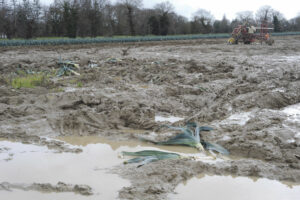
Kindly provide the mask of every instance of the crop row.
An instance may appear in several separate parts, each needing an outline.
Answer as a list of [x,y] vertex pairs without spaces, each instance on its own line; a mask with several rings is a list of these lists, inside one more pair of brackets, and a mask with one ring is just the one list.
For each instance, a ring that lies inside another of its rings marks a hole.
[[[77,44],[81,44],[104,43],[117,43],[136,42],[159,41],[182,40],[205,39],[228,38],[230,37],[230,34],[205,34],[201,35],[192,35],[158,36],[149,36],[127,37],[118,37],[96,38],[81,38],[71,39],[67,38],[57,39],[39,39],[25,40],[21,39],[9,40],[0,40],[0,47],[7,46],[27,46],[50,45],[60,45]],[[300,32],[286,32],[282,33],[274,33],[271,35],[277,36],[300,35]]]

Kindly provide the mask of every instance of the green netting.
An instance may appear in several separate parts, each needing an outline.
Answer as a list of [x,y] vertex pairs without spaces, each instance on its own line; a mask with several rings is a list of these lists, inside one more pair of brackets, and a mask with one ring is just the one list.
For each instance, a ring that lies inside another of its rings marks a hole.
[[[230,34],[202,34],[198,35],[186,35],[164,36],[146,36],[128,37],[116,38],[112,37],[106,38],[87,38],[65,39],[40,39],[24,40],[20,39],[12,40],[0,40],[0,47],[7,46],[25,46],[48,45],[57,45],[80,44],[103,43],[117,43],[136,42],[159,41],[182,40],[205,39],[228,38],[230,37]],[[281,36],[296,35],[300,35],[300,32],[285,32],[283,33],[272,33],[273,36]]]
[[287,36],[296,35],[300,35],[300,32],[275,32],[277,33],[272,33],[272,36]]

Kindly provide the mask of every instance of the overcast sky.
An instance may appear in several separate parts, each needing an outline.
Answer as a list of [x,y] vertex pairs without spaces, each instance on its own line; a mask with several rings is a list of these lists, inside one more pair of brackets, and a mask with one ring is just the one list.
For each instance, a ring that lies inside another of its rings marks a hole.
[[[235,18],[237,12],[248,10],[255,12],[257,10],[262,6],[269,5],[276,10],[280,11],[288,19],[295,17],[300,13],[300,0],[240,0],[169,0],[174,6],[177,13],[186,17],[190,18],[195,11],[200,8],[205,9],[209,11],[214,15],[216,19],[221,19],[225,13],[227,18],[231,19]],[[157,3],[165,2],[163,0],[143,0],[143,5],[147,8],[151,8]],[[41,0],[44,3],[49,4],[54,0]],[[111,0],[113,2],[117,0]]]

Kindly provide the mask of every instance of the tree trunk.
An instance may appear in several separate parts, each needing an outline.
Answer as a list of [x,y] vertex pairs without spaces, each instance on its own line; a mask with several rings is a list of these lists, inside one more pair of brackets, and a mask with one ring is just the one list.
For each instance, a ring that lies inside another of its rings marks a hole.
[[133,36],[135,36],[135,32],[133,20],[133,15],[132,11],[133,13],[133,9],[132,7],[128,5],[127,7],[128,11],[128,21],[130,30],[130,34]]

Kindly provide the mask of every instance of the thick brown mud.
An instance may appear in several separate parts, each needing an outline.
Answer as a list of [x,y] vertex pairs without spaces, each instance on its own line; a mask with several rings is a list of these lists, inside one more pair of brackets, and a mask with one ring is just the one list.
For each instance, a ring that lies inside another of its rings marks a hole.
[[[103,137],[119,149],[118,145],[123,146],[125,142],[138,144],[143,147],[156,148],[151,144],[138,142],[138,138],[143,137],[158,141],[168,138],[177,133],[160,126],[164,124],[183,125],[188,120],[215,128],[212,132],[204,133],[202,137],[206,140],[220,144],[230,151],[231,155],[225,158],[220,156],[215,160],[198,159],[168,160],[157,162],[138,168],[134,165],[123,166],[121,158],[118,165],[109,167],[111,171],[130,181],[131,185],[121,188],[118,197],[125,199],[169,199],[168,195],[176,190],[176,186],[200,174],[243,176],[266,178],[273,180],[300,184],[300,178],[300,44],[299,39],[292,37],[277,37],[274,46],[257,45],[244,45],[228,46],[224,40],[193,41],[138,44],[130,44],[129,56],[122,56],[122,49],[129,45],[110,45],[76,46],[37,48],[1,49],[0,62],[0,137],[5,140],[38,146],[57,152],[78,155],[84,153],[84,145],[102,142],[97,140],[98,136]],[[49,82],[41,87],[14,89],[9,81],[27,70],[50,75]],[[55,77],[56,63],[60,58],[80,63],[80,76]],[[10,156],[5,146],[0,146],[0,154],[6,154],[3,162],[10,162],[15,156]],[[185,147],[179,149],[175,148],[165,150],[188,153]],[[62,181],[70,185],[69,189],[80,183]],[[23,181],[14,180],[8,183],[13,186]],[[51,187],[55,187],[59,181],[51,183]],[[41,184],[46,184],[50,182],[45,179]],[[33,179],[27,186],[36,183]]]

